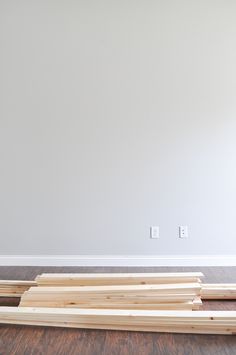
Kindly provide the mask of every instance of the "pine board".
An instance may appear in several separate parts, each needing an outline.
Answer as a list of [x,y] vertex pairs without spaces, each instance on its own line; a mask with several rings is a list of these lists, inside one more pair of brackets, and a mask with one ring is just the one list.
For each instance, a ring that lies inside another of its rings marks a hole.
[[0,323],[15,324],[25,324],[82,328],[105,329],[110,329],[129,330],[184,333],[221,334],[236,334],[236,311],[200,311],[196,312],[188,311],[148,311],[108,310],[69,309],[31,308],[0,307]]

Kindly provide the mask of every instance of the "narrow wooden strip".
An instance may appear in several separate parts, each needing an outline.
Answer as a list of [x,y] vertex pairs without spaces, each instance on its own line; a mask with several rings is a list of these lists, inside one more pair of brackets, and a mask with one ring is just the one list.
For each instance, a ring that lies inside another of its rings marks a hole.
[[193,302],[180,303],[158,304],[137,304],[133,303],[123,304],[117,303],[119,304],[113,303],[93,303],[89,302],[85,303],[63,302],[50,302],[44,301],[46,302],[38,301],[21,301],[19,307],[32,307],[65,308],[78,308],[83,309],[81,308],[92,309],[123,309],[134,310],[138,309],[145,310],[194,310],[199,309],[199,305],[194,305]]
[[217,299],[221,300],[222,299],[235,300],[236,298],[236,284],[202,284],[201,294],[201,298],[204,299]]
[[71,292],[78,293],[91,293],[93,292],[97,294],[100,293],[106,293],[119,292],[123,293],[130,292],[148,292],[148,293],[157,291],[160,292],[169,293],[173,292],[175,293],[179,292],[184,293],[184,291],[191,292],[191,291],[198,292],[201,290],[201,285],[198,283],[179,283],[175,284],[170,284],[146,285],[113,285],[109,286],[109,285],[103,286],[105,285],[97,286],[67,286],[62,287],[46,286],[42,287],[40,286],[31,288],[30,291],[36,293],[47,293],[45,292],[54,293],[66,292],[73,293]]
[[217,320],[227,319],[236,320],[236,311],[201,311],[197,312],[181,311],[182,312],[176,311],[137,311],[115,310],[117,311],[109,310],[74,310],[66,309],[66,310],[54,308],[50,309],[38,308],[27,308],[5,307],[0,307],[0,315],[7,314],[7,315],[16,314],[39,314],[43,316],[46,315],[69,315],[77,317],[82,315],[99,316],[111,316],[136,317],[169,318],[180,319],[184,320],[189,319],[199,319],[208,320],[213,322]]
[[73,278],[112,278],[126,278],[153,277],[157,278],[180,277],[199,277],[199,278],[203,277],[203,273],[201,272],[165,272],[161,273],[44,273],[40,275],[40,277],[45,278]]
[[26,286],[30,287],[35,286],[37,285],[36,281],[20,280],[0,280],[0,287],[5,286]]
[[127,295],[123,296],[105,295],[100,296],[95,295],[89,296],[85,295],[79,296],[81,295],[59,294],[53,295],[47,294],[43,294],[39,295],[26,292],[22,295],[22,300],[27,301],[52,301],[50,300],[57,301],[65,301],[78,302],[82,303],[87,301],[94,302],[105,303],[109,302],[126,303],[137,303],[141,304],[154,303],[179,303],[193,301],[197,296],[193,294],[187,295],[163,295],[163,297],[156,295],[152,296],[140,295],[136,296],[136,295],[129,296]]
[[79,274],[44,274],[40,275],[36,278],[36,282],[40,285],[78,285],[82,286],[91,285],[119,285],[130,284],[128,285],[137,284],[152,284],[167,283],[190,282],[197,282],[203,277],[203,273],[196,272],[194,273],[117,273]]

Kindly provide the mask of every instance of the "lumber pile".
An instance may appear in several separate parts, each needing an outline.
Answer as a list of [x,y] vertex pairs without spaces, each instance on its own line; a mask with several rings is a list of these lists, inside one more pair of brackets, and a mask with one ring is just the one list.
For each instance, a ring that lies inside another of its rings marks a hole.
[[202,284],[201,294],[201,298],[204,299],[209,299],[211,300],[216,299],[220,300],[221,299],[236,300],[236,284],[231,283],[233,284]]
[[0,281],[0,296],[21,297],[19,307],[0,307],[0,323],[67,327],[101,329],[162,332],[214,334],[236,334],[236,311],[198,311],[202,303],[201,299],[236,299],[236,284],[202,284],[203,274],[198,272],[181,272],[179,273],[95,273],[72,274],[46,274],[38,275],[35,281]]
[[180,284],[139,285],[135,285],[95,286],[83,286],[33,287],[26,291],[21,298],[20,307],[57,307],[109,309],[142,309],[159,310],[163,309],[176,310],[189,310],[198,309],[201,305],[200,293],[201,287],[199,283],[188,283]]
[[27,281],[9,280],[0,280],[0,297],[21,297],[22,294],[30,288],[37,285],[35,281]]
[[20,324],[42,326],[50,326],[63,327],[100,329],[117,330],[142,331],[161,332],[186,333],[215,334],[236,334],[236,311],[200,311],[196,312],[188,311],[170,311],[126,310],[85,309],[43,308],[30,308],[0,307],[0,322],[7,324]]

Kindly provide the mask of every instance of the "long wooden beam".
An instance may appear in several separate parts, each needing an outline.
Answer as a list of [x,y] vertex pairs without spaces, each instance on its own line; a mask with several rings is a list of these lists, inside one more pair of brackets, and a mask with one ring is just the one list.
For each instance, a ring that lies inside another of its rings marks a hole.
[[36,280],[39,286],[44,286],[48,285],[55,286],[82,286],[115,285],[126,285],[149,284],[176,283],[199,282],[203,275],[201,272],[178,272],[176,273],[78,273],[64,273],[56,274],[45,273],[37,276]]
[[188,311],[156,311],[138,310],[134,311],[124,310],[109,310],[81,309],[35,308],[0,307],[0,323],[5,324],[23,324],[28,325],[68,327],[77,328],[110,329],[124,330],[143,331],[165,332],[184,333],[219,334],[236,334],[236,311],[200,311],[196,312]]
[[80,295],[84,294],[103,295],[116,295],[122,294],[120,295],[132,294],[136,295],[141,294],[145,294],[154,295],[159,294],[159,295],[168,293],[171,294],[178,294],[189,293],[200,294],[201,289],[201,285],[198,283],[179,283],[175,284],[166,284],[144,285],[123,285],[101,286],[68,286],[64,287],[56,286],[33,287],[29,290],[31,294],[50,294],[67,293],[71,294],[71,293]]

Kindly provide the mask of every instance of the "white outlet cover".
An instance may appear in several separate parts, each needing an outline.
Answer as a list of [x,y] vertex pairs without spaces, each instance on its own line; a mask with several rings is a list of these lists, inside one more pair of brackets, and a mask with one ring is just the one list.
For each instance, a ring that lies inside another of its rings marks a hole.
[[179,226],[179,238],[188,238],[188,226]]
[[160,238],[159,226],[151,226],[150,229],[150,238],[152,239],[156,239]]

